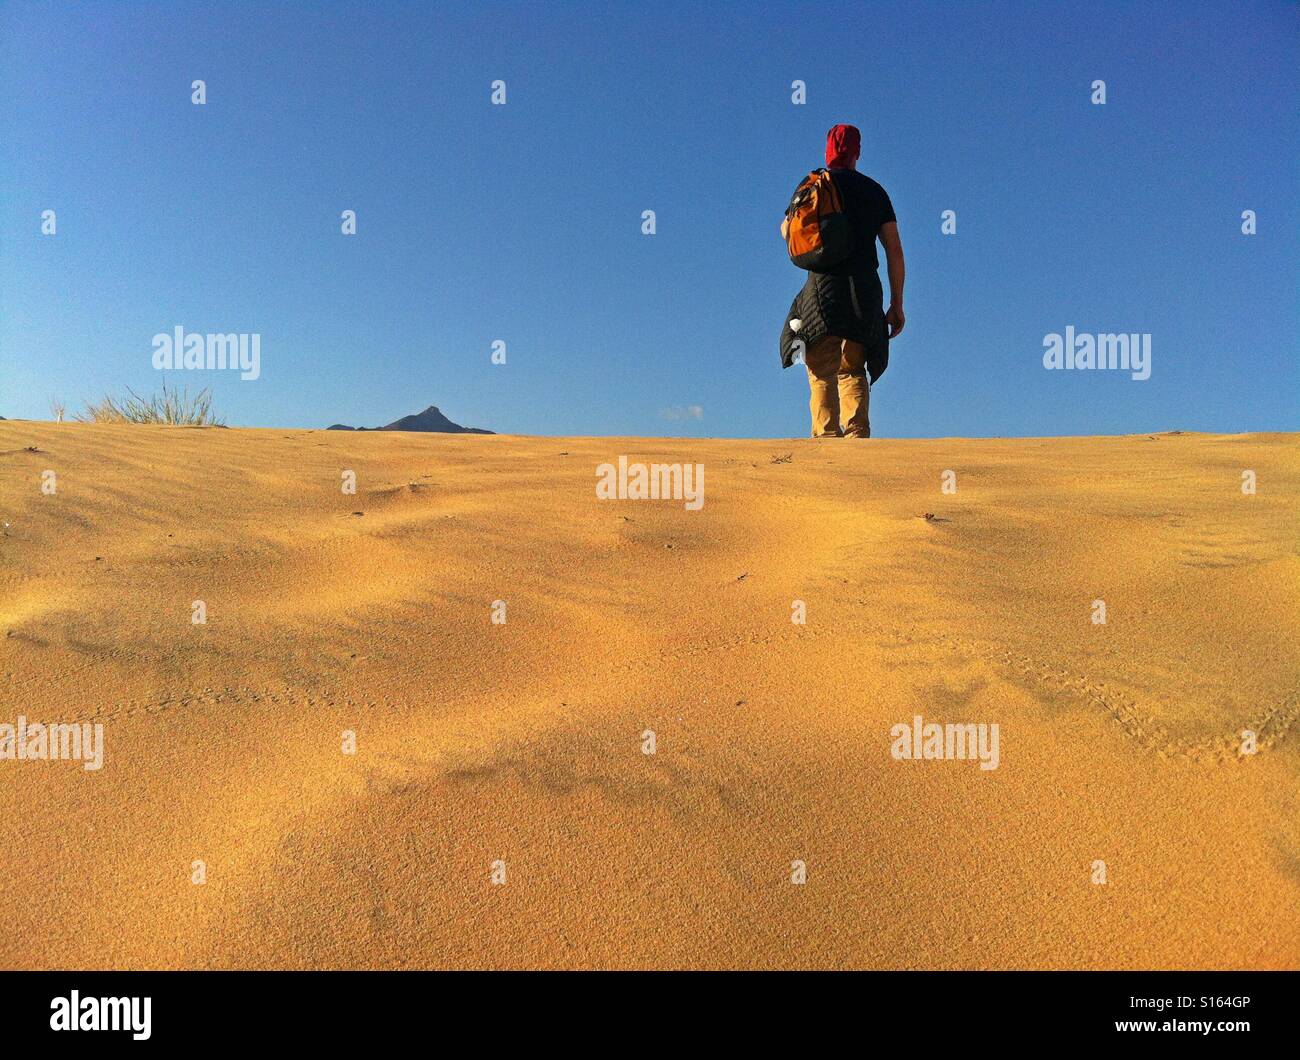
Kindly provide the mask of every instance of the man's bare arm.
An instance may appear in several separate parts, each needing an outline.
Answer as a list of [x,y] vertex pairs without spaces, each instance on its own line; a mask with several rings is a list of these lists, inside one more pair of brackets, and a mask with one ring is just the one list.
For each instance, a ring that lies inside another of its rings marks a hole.
[[881,226],[879,233],[879,239],[885,251],[890,289],[890,307],[885,318],[889,328],[889,338],[893,338],[903,330],[905,323],[903,308],[903,293],[905,278],[905,269],[904,256],[896,222],[889,222]]

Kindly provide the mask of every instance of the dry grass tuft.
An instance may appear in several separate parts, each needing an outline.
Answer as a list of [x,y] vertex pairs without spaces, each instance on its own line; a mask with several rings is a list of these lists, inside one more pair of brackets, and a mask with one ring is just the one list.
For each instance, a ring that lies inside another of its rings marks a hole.
[[210,389],[204,388],[191,398],[186,390],[169,389],[164,381],[161,393],[144,398],[128,388],[128,397],[122,400],[107,396],[96,402],[87,402],[84,411],[75,417],[78,421],[92,423],[119,423],[200,426],[225,426],[212,414]]

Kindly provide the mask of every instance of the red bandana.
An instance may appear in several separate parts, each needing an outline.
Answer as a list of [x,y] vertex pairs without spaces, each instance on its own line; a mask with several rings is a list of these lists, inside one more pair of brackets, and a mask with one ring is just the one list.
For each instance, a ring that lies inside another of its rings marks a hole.
[[861,140],[859,131],[855,126],[840,124],[833,127],[828,134],[825,155],[828,167],[837,168],[854,168],[859,157]]

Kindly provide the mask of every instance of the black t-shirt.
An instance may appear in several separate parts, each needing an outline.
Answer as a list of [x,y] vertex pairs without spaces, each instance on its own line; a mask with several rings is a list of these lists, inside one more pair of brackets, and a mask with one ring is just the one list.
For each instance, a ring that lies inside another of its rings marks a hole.
[[854,249],[844,261],[832,267],[816,270],[824,274],[835,275],[859,275],[864,272],[874,272],[880,267],[876,249],[876,241],[880,228],[885,224],[897,220],[889,197],[881,185],[872,179],[852,169],[831,168],[830,172],[839,192],[854,233],[853,243]]

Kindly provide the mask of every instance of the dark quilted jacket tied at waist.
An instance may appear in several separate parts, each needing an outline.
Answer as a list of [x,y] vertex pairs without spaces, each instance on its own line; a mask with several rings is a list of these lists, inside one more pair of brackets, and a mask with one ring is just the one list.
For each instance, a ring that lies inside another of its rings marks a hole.
[[[865,346],[868,371],[873,383],[882,375],[888,365],[888,340],[882,305],[882,289],[878,275],[871,273],[843,277],[809,272],[804,286],[795,298],[783,324],[780,340],[781,366],[790,367],[801,354],[828,335],[859,342]],[[790,320],[802,321],[797,332],[791,329]]]

